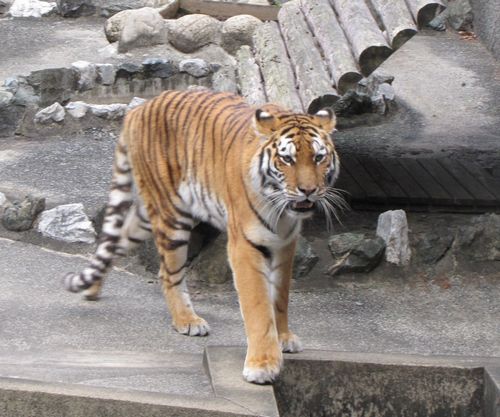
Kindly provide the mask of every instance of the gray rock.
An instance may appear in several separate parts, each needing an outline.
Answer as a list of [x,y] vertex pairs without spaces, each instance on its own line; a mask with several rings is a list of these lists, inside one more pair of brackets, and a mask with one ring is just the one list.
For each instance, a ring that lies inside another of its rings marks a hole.
[[376,233],[379,236],[384,240],[386,245],[385,258],[388,262],[398,265],[406,265],[410,262],[411,254],[411,250],[409,245],[408,232],[408,225],[405,210],[390,210],[379,215]]
[[57,122],[62,122],[65,117],[65,110],[63,106],[56,102],[50,106],[47,107],[37,112],[34,118],[34,123],[47,124]]
[[8,106],[13,102],[14,96],[11,92],[4,90],[0,90],[0,109],[4,108]]
[[230,92],[236,94],[238,93],[238,86],[237,81],[236,70],[234,66],[230,65],[223,65],[218,68],[213,74],[212,79],[212,90],[220,92]]
[[126,52],[134,48],[144,46],[149,46],[168,43],[168,30],[165,21],[156,9],[148,7],[129,11],[125,17],[119,39],[118,50],[121,53]]
[[211,71],[210,67],[205,60],[196,58],[192,58],[194,59],[190,59],[182,60],[179,64],[179,68],[181,72],[185,72],[197,78],[207,76]]
[[12,4],[12,0],[0,0],[0,17],[2,17],[7,14]]
[[[40,97],[39,102],[40,107],[48,106],[56,102],[63,104],[70,100],[72,96],[78,88],[78,72],[72,68],[56,68],[52,69],[47,69],[31,72],[27,79],[30,86],[32,86],[36,94]],[[16,98],[19,92],[19,90],[16,94]]]
[[355,272],[369,272],[375,268],[381,262],[385,248],[385,243],[383,239],[378,236],[374,238],[366,238],[364,234],[350,233],[344,233],[330,238],[329,242],[329,246],[335,261],[333,265],[329,267],[327,273],[331,275]]
[[456,30],[463,31],[471,31],[473,28],[473,20],[474,16],[472,8],[469,0],[455,0],[449,2],[447,7],[446,12],[448,16],[448,21],[451,27]]
[[414,254],[417,260],[425,264],[434,264],[443,258],[452,246],[454,239],[453,235],[450,233],[439,233],[432,232],[428,233],[421,233],[415,237],[414,248]]
[[15,94],[16,91],[18,87],[19,82],[17,77],[9,77],[4,80],[3,85],[4,89],[14,94]]
[[3,107],[0,106],[0,137],[10,137],[14,135],[18,128],[23,118],[25,111],[25,107],[16,105],[7,105]]
[[72,63],[71,67],[75,69],[78,73],[78,82],[77,86],[79,91],[85,91],[94,88],[97,76],[97,72],[95,64],[85,61],[79,61]]
[[29,230],[32,226],[38,214],[44,210],[45,206],[45,198],[40,198],[29,195],[24,199],[13,203],[8,202],[5,206],[2,218],[2,224],[7,230],[16,231],[22,231]]
[[221,33],[221,40],[223,48],[229,53],[234,55],[242,45],[246,45],[253,46],[253,36],[255,32],[262,23],[258,18],[248,15],[236,15],[223,22]]
[[82,203],[62,205],[41,213],[37,229],[43,235],[54,239],[72,243],[81,242],[91,244],[95,242],[95,231],[91,221],[85,213]]
[[113,85],[115,81],[116,74],[116,70],[113,64],[98,64],[96,65],[97,77],[97,82],[103,85]]
[[157,9],[161,16],[165,19],[171,19],[175,18],[178,12],[179,8],[179,0],[167,0],[166,3],[161,6]]
[[471,261],[500,261],[500,215],[496,214],[486,214],[474,218],[469,226],[463,227],[457,234],[453,248],[454,253],[458,256],[464,257]]
[[124,117],[126,113],[127,109],[127,105],[120,103],[115,103],[111,104],[103,105],[92,104],[88,104],[88,107],[91,113],[96,116],[108,120],[118,120]]
[[84,117],[87,113],[89,109],[89,107],[87,103],[80,101],[76,101],[78,102],[72,102],[68,103],[65,107],[66,112],[72,117],[76,119],[80,119]]
[[0,192],[0,208],[4,206],[7,202],[8,201],[4,193]]
[[119,65],[116,72],[116,78],[123,78],[130,79],[134,77],[140,76],[141,78],[143,75],[143,67],[140,65],[133,63],[128,62]]
[[302,237],[300,237],[297,244],[296,252],[294,260],[293,269],[293,279],[300,279],[306,277],[316,264],[320,260],[318,256],[314,251],[312,247],[307,240]]
[[12,4],[9,10],[9,15],[13,17],[32,17],[39,18],[43,16],[47,16],[52,14],[56,11],[57,7],[55,2],[48,2],[36,0],[15,0]]
[[89,0],[57,0],[57,7],[60,15],[64,17],[75,17],[90,16],[95,14],[97,9],[95,1]]
[[104,26],[104,31],[108,42],[112,43],[118,41],[124,25],[125,20],[130,12],[130,10],[122,10],[117,13],[112,15],[106,22]]
[[133,97],[133,98],[129,103],[127,106],[127,111],[129,111],[134,108],[139,106],[145,103],[148,100],[141,98],[137,97]]
[[13,104],[21,106],[38,105],[40,98],[35,91],[35,89],[30,85],[25,77],[19,76],[21,77],[11,78],[5,81],[6,89],[7,89],[14,94]]
[[210,43],[220,44],[221,22],[214,18],[206,15],[196,14],[184,16],[171,22],[169,26],[169,42],[178,50],[185,53],[191,53]]
[[160,58],[147,58],[142,64],[144,73],[147,78],[152,77],[167,78],[179,72],[178,65],[173,60],[169,60]]
[[221,284],[230,281],[232,277],[232,273],[228,263],[227,252],[227,238],[225,234],[222,234],[201,251],[201,252],[192,262],[188,271],[188,276],[203,282],[207,282],[211,284]]

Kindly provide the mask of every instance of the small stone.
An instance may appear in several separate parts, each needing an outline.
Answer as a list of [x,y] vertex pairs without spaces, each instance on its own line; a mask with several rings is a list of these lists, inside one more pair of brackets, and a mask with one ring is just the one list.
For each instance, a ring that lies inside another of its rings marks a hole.
[[15,94],[19,84],[18,78],[16,77],[9,77],[5,79],[3,83],[3,87],[8,91],[14,94]]
[[417,235],[415,238],[415,248],[414,253],[418,260],[425,264],[434,264],[443,258],[452,246],[454,239],[453,235],[450,233],[441,233],[431,232]]
[[191,59],[187,59],[180,62],[179,66],[180,72],[185,72],[197,78],[206,76],[211,72],[210,67],[205,60],[196,58]]
[[8,230],[15,231],[22,231],[29,230],[32,226],[38,214],[44,210],[45,206],[45,198],[40,198],[29,195],[25,199],[19,202],[10,203],[8,201],[5,205],[2,221],[3,226]]
[[36,0],[15,0],[11,6],[9,10],[10,16],[15,17],[33,17],[38,18],[43,16],[47,16],[54,13],[56,11],[57,7],[55,2],[48,2]]
[[137,107],[145,103],[147,100],[142,98],[136,97],[134,97],[129,103],[127,106],[127,111],[129,111],[136,107]]
[[408,225],[405,210],[390,210],[379,215],[376,234],[382,238],[385,241],[386,245],[385,257],[388,262],[398,265],[406,265],[410,262],[411,254],[411,250],[409,245],[408,232]]
[[88,105],[89,109],[94,116],[108,120],[118,120],[123,118],[127,110],[127,105],[120,103],[115,103],[111,104],[104,105],[90,104]]
[[0,90],[0,108],[3,108],[8,106],[12,103],[14,96],[11,92],[4,90]]
[[165,19],[171,19],[175,18],[178,12],[179,6],[179,0],[167,0],[166,3],[159,7],[157,9],[161,16]]
[[246,45],[253,46],[253,36],[255,32],[262,23],[258,18],[248,15],[236,15],[223,22],[221,34],[222,34],[222,45],[225,50],[231,54],[235,54],[242,45]]
[[89,108],[89,106],[87,103],[80,101],[76,101],[78,102],[71,102],[66,105],[65,108],[67,112],[71,116],[76,119],[80,119],[86,115]]
[[98,64],[96,65],[97,75],[97,82],[98,82],[103,85],[113,85],[115,81],[116,73],[116,71],[114,65],[110,64]]
[[169,27],[169,42],[178,50],[185,53],[191,53],[211,43],[220,43],[220,38],[221,22],[214,18],[206,15],[198,14],[191,14],[172,21]]
[[294,260],[293,269],[293,278],[298,279],[306,277],[316,264],[319,260],[319,258],[308,241],[302,237],[300,237],[297,244],[296,252]]
[[85,61],[79,61],[72,63],[72,67],[79,73],[78,84],[78,91],[84,91],[92,89],[95,85],[97,74],[96,68],[95,64]]
[[179,72],[178,66],[174,61],[158,58],[147,58],[142,64],[144,71],[146,77],[150,77],[167,78]]
[[62,205],[46,211],[42,212],[38,225],[38,231],[44,236],[63,241],[72,243],[81,242],[91,244],[95,242],[96,234],[92,223],[84,211],[82,203]]
[[143,71],[143,67],[140,65],[134,63],[128,62],[119,65],[116,72],[116,77],[119,78],[125,78],[130,79],[134,77],[135,76],[142,75]]
[[0,192],[0,208],[4,206],[7,202],[8,201],[4,193]]
[[37,112],[34,119],[35,123],[46,124],[57,122],[62,122],[65,117],[65,111],[64,107],[60,104],[56,102],[50,106],[47,107]]
[[75,17],[90,16],[96,14],[96,4],[91,0],[57,0],[57,7],[61,16],[66,17]]
[[332,236],[329,240],[328,243],[331,252],[334,257],[337,258],[342,256],[349,252],[355,247],[361,243],[365,238],[364,234],[348,232]]
[[456,236],[453,250],[456,256],[475,262],[496,261],[500,261],[500,235],[498,232],[500,229],[500,215],[492,213],[479,216],[475,216],[472,220],[470,225],[465,226],[460,229]]
[[472,31],[473,27],[473,22],[474,16],[472,8],[469,0],[455,0],[449,2],[446,10],[445,11],[447,15],[450,26],[454,29],[458,31]]
[[166,23],[156,9],[148,7],[129,11],[124,20],[123,25],[118,42],[119,42],[118,49],[120,53],[126,52],[134,48],[144,46],[149,46],[167,43],[168,37],[168,31]]

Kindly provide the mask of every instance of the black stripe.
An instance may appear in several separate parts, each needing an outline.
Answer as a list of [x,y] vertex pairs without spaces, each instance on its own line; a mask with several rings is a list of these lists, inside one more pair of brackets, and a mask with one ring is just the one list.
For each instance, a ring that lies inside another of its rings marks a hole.
[[265,246],[256,244],[245,236],[244,236],[246,240],[251,246],[257,250],[263,255],[265,259],[270,260],[272,259],[272,254],[269,248]]
[[143,239],[135,238],[136,237],[127,236],[127,238],[130,242],[139,244],[139,243],[143,242]]
[[[185,263],[180,267],[176,270],[171,271],[166,267],[166,263],[163,259],[163,264],[164,268],[168,275],[174,275],[179,273],[180,272],[186,267],[186,263]],[[180,280],[181,282],[184,278],[184,275],[181,280]]]

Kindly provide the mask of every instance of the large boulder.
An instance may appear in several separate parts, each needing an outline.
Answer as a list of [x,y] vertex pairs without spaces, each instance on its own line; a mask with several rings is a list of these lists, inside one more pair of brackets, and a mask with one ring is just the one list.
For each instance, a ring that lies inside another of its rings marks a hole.
[[238,15],[230,18],[225,21],[222,26],[221,36],[222,38],[222,45],[227,52],[234,55],[242,45],[246,45],[253,46],[253,36],[257,28],[263,23],[257,18],[250,15]]
[[191,53],[211,43],[220,44],[221,28],[221,22],[214,18],[206,15],[196,14],[190,14],[182,17],[178,19],[169,21],[169,42],[178,50],[185,53]]
[[168,33],[166,22],[161,16],[157,10],[153,8],[146,7],[140,9],[128,11],[123,21],[123,24],[119,38],[118,51],[122,53],[134,48],[144,46],[148,46],[167,43]]

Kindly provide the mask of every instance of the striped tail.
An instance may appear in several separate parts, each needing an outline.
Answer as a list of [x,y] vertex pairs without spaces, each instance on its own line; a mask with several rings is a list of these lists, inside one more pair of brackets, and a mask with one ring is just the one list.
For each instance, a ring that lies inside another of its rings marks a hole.
[[151,227],[145,211],[142,205],[133,205],[134,196],[132,191],[133,179],[131,167],[127,152],[127,147],[122,134],[115,149],[115,155],[111,188],[105,214],[102,230],[96,252],[93,257],[89,266],[79,273],[68,273],[64,279],[64,287],[71,292],[79,292],[87,290],[86,298],[94,300],[98,297],[102,280],[111,267],[113,259],[118,255],[125,255],[131,247],[148,238],[151,234]]

